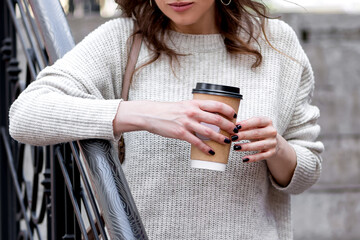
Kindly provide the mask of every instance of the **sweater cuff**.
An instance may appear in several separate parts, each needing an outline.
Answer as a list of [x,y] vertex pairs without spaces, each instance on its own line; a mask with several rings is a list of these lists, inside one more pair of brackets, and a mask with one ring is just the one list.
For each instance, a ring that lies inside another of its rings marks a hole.
[[[114,100],[101,100],[99,101],[98,118],[96,122],[99,122],[94,126],[94,130],[95,130],[93,134],[98,138],[109,139],[107,140],[117,141],[120,139],[121,135],[117,136],[115,136],[113,128],[114,120],[116,116],[119,105],[121,103],[122,99],[118,99]],[[100,126],[103,124],[103,127]],[[98,103],[94,104],[97,105]]]
[[297,165],[291,180],[289,184],[285,187],[280,186],[275,180],[271,174],[269,175],[270,181],[273,187],[278,190],[285,193],[290,194],[299,194],[303,192],[312,186],[317,181],[320,176],[321,169],[321,165],[319,164],[319,160],[317,156],[309,150],[305,148],[298,145],[291,144],[295,151],[297,156]]
[[[117,105],[116,112],[114,116],[113,115],[112,128],[114,129],[114,123],[116,122],[114,122],[116,115],[121,103],[121,102],[125,101],[123,99],[119,99],[119,103]],[[114,130],[113,132],[113,138],[112,140],[116,142],[117,142],[121,139],[122,133],[118,134],[120,135],[115,135]]]

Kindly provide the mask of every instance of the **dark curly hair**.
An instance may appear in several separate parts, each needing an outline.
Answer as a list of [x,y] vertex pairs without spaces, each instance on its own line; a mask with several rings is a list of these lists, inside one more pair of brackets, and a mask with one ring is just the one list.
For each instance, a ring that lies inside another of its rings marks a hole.
[[[232,0],[228,6],[224,6],[220,1],[216,0],[216,16],[218,28],[223,36],[225,45],[229,53],[234,54],[243,54],[255,56],[255,60],[252,66],[254,68],[258,67],[262,61],[262,56],[260,52],[252,42],[257,42],[258,35],[262,32],[269,43],[265,33],[265,21],[269,18],[266,6],[259,2],[252,0]],[[165,35],[170,27],[170,19],[162,13],[155,3],[150,6],[150,0],[115,0],[121,10],[124,17],[130,17],[135,18],[139,29],[133,34],[141,33],[148,47],[154,52],[154,56],[146,65],[155,61],[159,58],[161,54],[165,54],[169,56],[171,60],[180,55],[173,50],[169,48],[163,40]],[[247,37],[244,39],[240,38],[239,31],[246,33]]]

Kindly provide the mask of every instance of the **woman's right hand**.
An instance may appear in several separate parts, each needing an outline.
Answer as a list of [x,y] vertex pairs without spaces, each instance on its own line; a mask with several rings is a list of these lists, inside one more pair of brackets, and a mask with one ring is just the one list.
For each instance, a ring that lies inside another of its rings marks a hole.
[[231,119],[236,118],[236,114],[230,106],[220,102],[209,100],[188,100],[190,101],[172,102],[133,101],[125,101],[121,102],[114,120],[114,132],[115,136],[119,136],[122,132],[126,132],[143,130],[166,137],[184,140],[195,146],[205,153],[210,154],[214,154],[212,149],[195,135],[194,133],[200,134],[214,141],[224,144],[230,143],[230,139],[223,135],[201,124],[203,122],[215,125],[232,135],[238,131]]

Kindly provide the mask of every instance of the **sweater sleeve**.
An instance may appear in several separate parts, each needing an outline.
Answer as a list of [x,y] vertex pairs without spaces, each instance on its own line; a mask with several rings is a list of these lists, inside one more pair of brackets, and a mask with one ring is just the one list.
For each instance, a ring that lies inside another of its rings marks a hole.
[[36,80],[24,90],[10,108],[9,117],[9,124],[10,135],[18,141],[34,145],[45,145],[90,138],[115,139],[112,124],[120,101],[119,96],[121,86],[122,72],[126,63],[126,39],[130,35],[131,21],[113,20],[100,27],[90,34],[79,44],[53,65],[40,72]]
[[293,114],[289,124],[283,136],[294,149],[297,156],[297,165],[290,183],[285,188],[278,185],[271,175],[270,177],[271,183],[276,189],[289,194],[299,194],[301,193],[310,187],[319,179],[321,170],[321,164],[322,160],[319,154],[325,149],[322,143],[316,140],[320,132],[320,126],[316,123],[320,115],[319,109],[315,106],[311,105],[311,100],[314,88],[314,79],[312,70],[309,62],[306,56],[304,58],[305,62],[303,71],[297,93]]

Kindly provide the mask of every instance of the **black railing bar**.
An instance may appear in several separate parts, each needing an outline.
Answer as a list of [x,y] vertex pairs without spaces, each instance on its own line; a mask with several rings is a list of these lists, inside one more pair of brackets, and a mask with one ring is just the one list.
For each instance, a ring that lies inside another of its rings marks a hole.
[[43,222],[45,215],[47,216],[46,220],[46,231],[48,235],[48,239],[52,238],[51,229],[52,224],[51,221],[52,214],[51,205],[52,202],[51,197],[51,183],[52,185],[51,176],[51,159],[54,159],[51,155],[53,146],[46,146],[45,149],[46,154],[45,155],[45,166],[44,170],[42,174],[44,178],[41,183],[43,186],[44,191],[43,189],[44,194],[43,198],[46,198],[43,200],[44,208],[44,213],[41,211],[38,222]]
[[19,36],[20,41],[23,48],[24,53],[26,57],[32,80],[36,80],[36,74],[37,76],[35,68],[32,64],[32,59],[28,53],[26,45],[24,41],[24,37],[21,32],[20,27],[17,21],[15,11],[12,5],[10,0],[6,0],[7,2],[8,8],[13,21],[13,23],[16,29],[16,31]]
[[41,224],[44,219],[46,211],[46,195],[44,192],[42,199],[42,200],[39,216],[36,216],[36,212],[35,211],[31,211],[31,216],[32,222],[34,222],[36,224]]
[[[80,173],[75,163],[71,148],[70,148],[69,144],[66,144],[64,148],[65,151],[63,156],[65,157],[65,156],[71,161],[64,163],[67,167],[69,174],[70,175],[73,188],[73,192],[76,199],[79,203],[79,205],[80,209],[82,206],[81,193],[83,190],[82,184],[80,176]],[[80,239],[81,237],[81,233],[79,228],[75,222],[73,223],[74,227],[75,239]],[[83,217],[84,222],[85,224],[85,217]]]
[[42,240],[41,233],[38,225],[37,224],[33,224],[35,225],[36,232],[38,236],[38,239],[41,240]]
[[100,215],[100,211],[98,209],[94,196],[93,192],[91,188],[87,177],[79,156],[79,152],[78,152],[74,142],[70,142],[72,143],[69,143],[73,153],[74,158],[80,172],[87,194],[90,199],[89,200],[91,204],[97,221],[100,225],[100,231],[105,240],[107,240],[107,236],[104,230],[105,225]]
[[[46,188],[47,187],[43,186],[44,189],[41,202],[41,206],[40,211],[38,216],[37,217],[36,210],[36,209],[31,208],[31,216],[32,222],[36,223],[34,224],[39,224],[43,222],[45,215],[46,211],[47,197]],[[39,163],[36,167],[37,168],[36,171],[38,174],[42,173],[42,169],[44,168],[44,172],[46,172],[46,163],[47,162],[43,161],[44,154],[42,154],[40,158],[42,162],[41,161],[41,165],[43,166],[39,167]]]
[[37,147],[33,148],[33,153],[32,155],[33,159],[33,163],[37,164],[34,167],[33,179],[32,183],[33,183],[31,203],[32,203],[31,210],[32,211],[36,210],[38,198],[39,182],[39,174],[40,174],[44,164],[44,160],[43,147]]
[[[33,18],[31,17],[30,12],[29,4],[25,4],[27,16],[29,20],[30,24],[31,22],[32,32],[33,32],[36,39],[36,41],[38,45],[38,48],[42,51],[40,51],[43,62],[46,65],[48,65],[48,62],[43,50],[44,48],[41,37],[39,34],[39,33]],[[24,1],[26,0],[22,0]],[[32,9],[31,10],[32,12]]]
[[[20,146],[15,150],[16,152],[16,156],[13,157],[17,159],[16,163],[18,164],[15,167],[15,168],[17,172],[17,181],[19,182],[23,182],[25,178],[24,175],[23,170],[24,154],[25,148],[25,144],[19,143]],[[14,150],[13,151],[14,153]]]
[[24,184],[24,187],[25,191],[23,197],[24,195],[25,207],[28,208],[28,206],[31,210],[32,202],[32,195],[31,197],[32,189],[31,182],[27,181],[26,180],[23,169],[24,163],[24,158],[25,144],[19,143],[20,147],[17,150],[18,153],[16,157],[17,159],[17,166],[14,168],[17,169],[17,175],[18,179],[17,181]]
[[41,57],[38,52],[40,52],[35,50],[37,45],[34,41],[32,34],[30,34],[30,30],[31,28],[28,21],[27,15],[24,10],[23,4],[18,0],[14,0],[16,1],[20,11],[22,21],[24,25],[25,32],[28,38],[31,48],[34,49],[35,56],[37,64],[39,65],[40,69],[42,69],[45,67],[44,63],[40,61]]
[[[27,208],[29,207],[31,210],[32,201],[31,194],[32,190],[31,183],[30,181],[26,181],[24,177],[24,179],[23,182],[25,186],[24,189],[25,189],[24,196],[25,206]],[[17,181],[20,183],[23,181]]]
[[29,187],[32,192],[29,193],[29,194],[31,193],[30,202],[31,200],[31,208],[30,208],[32,211],[36,209],[37,205],[38,193],[37,195],[39,188],[38,190],[39,178],[39,174],[34,174],[32,183],[33,185],[32,190],[30,185],[30,187]]
[[66,187],[70,198],[72,203],[76,218],[81,230],[84,239],[87,240],[88,238],[86,229],[82,220],[82,218],[79,206],[76,199],[75,198],[73,192],[73,188],[71,183],[70,178],[67,171],[65,166],[64,165],[64,160],[60,151],[59,148],[57,148],[55,153],[63,175],[65,182]]
[[23,217],[25,221],[26,227],[29,235],[29,239],[32,240],[33,238],[30,225],[29,222],[28,216],[26,214],[26,209],[23,202],[22,201],[23,197],[22,196],[21,189],[17,180],[16,172],[14,168],[14,165],[12,164],[13,160],[11,152],[11,149],[7,140],[7,136],[5,127],[1,127],[1,133],[5,148],[7,156],[7,162],[9,167],[13,182],[14,188],[15,186],[16,193]]
[[95,221],[94,223],[93,217],[91,213],[91,210],[85,195],[84,194],[84,190],[80,191],[80,196],[84,205],[86,214],[87,214],[88,219],[91,227],[94,233],[95,238],[98,239],[99,239],[96,226],[95,225]]

